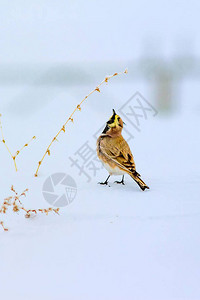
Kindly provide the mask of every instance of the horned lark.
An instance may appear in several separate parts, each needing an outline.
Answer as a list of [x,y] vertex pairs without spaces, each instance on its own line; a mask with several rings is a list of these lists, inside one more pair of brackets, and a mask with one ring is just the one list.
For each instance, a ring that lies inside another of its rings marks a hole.
[[106,126],[102,133],[99,137],[97,141],[97,154],[99,158],[102,162],[104,166],[109,173],[109,175],[105,182],[99,183],[107,185],[109,179],[111,175],[123,175],[121,181],[115,181],[118,183],[124,184],[124,174],[127,174],[131,176],[143,191],[149,188],[140,177],[140,174],[136,170],[134,159],[128,144],[124,139],[121,133],[123,128],[123,122],[121,118],[116,114],[113,108],[113,114],[109,120],[107,121]]

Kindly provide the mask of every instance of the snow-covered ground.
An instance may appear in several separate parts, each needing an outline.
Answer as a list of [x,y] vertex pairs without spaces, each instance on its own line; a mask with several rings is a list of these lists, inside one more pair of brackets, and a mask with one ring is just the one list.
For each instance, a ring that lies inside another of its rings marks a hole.
[[[141,119],[141,132],[137,132],[128,121],[125,128],[135,136],[129,142],[134,155],[138,172],[150,187],[149,191],[142,192],[129,176],[125,176],[126,186],[117,185],[113,183],[116,178],[111,178],[110,187],[97,185],[98,181],[105,180],[107,173],[103,168],[96,172],[89,182],[84,174],[80,175],[77,166],[72,166],[69,157],[76,158],[76,152],[86,141],[94,150],[96,141],[93,136],[112,114],[112,108],[119,109],[137,90],[151,103],[150,90],[144,83],[133,83],[122,81],[118,76],[102,88],[102,92],[91,96],[83,106],[81,111],[74,116],[74,124],[70,124],[51,149],[51,156],[46,158],[40,170],[38,179],[34,177],[34,173],[48,143],[78,103],[98,82],[79,87],[63,88],[35,87],[40,98],[29,101],[27,87],[1,88],[0,94],[1,98],[0,109],[6,142],[13,151],[17,150],[34,135],[38,138],[16,158],[19,172],[15,172],[13,163],[3,144],[0,144],[1,186],[0,201],[11,194],[10,188],[13,183],[18,193],[29,187],[28,197],[22,200],[27,208],[43,208],[49,206],[42,194],[43,183],[49,175],[60,172],[70,174],[76,182],[78,190],[75,200],[60,211],[60,215],[39,215],[35,218],[25,219],[22,214],[7,213],[3,218],[9,229],[8,233],[0,230],[0,298],[20,300],[31,299],[68,300],[151,300],[200,299],[200,287],[199,283],[200,273],[200,189],[199,185],[200,175],[199,141],[200,111],[199,97],[200,93],[197,85],[193,82],[183,83],[180,94],[179,108],[170,115],[163,115],[159,112],[155,118],[149,111],[147,120]],[[49,97],[42,98],[47,92]]]

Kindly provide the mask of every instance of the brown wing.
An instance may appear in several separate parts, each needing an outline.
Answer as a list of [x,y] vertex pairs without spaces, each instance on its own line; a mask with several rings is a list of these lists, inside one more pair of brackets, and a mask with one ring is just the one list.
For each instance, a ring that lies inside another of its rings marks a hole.
[[127,171],[132,173],[136,171],[134,159],[130,149],[127,143],[123,138],[122,136],[114,138],[105,137],[101,139],[101,150],[104,155],[109,159],[110,159],[114,162],[121,168]]

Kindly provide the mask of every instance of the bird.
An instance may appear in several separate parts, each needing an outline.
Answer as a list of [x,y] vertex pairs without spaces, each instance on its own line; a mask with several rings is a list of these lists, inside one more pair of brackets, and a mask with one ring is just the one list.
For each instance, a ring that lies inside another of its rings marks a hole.
[[122,175],[122,181],[114,181],[116,183],[124,185],[124,175],[126,174],[130,175],[132,179],[136,182],[143,191],[150,188],[146,184],[140,177],[141,175],[136,171],[136,167],[133,155],[128,144],[125,140],[122,135],[123,124],[125,124],[120,117],[113,108],[113,114],[107,122],[105,127],[101,134],[97,140],[97,155],[100,160],[107,171],[108,171],[109,175],[105,181],[106,182],[98,182],[102,185],[108,185],[108,181],[111,175]]

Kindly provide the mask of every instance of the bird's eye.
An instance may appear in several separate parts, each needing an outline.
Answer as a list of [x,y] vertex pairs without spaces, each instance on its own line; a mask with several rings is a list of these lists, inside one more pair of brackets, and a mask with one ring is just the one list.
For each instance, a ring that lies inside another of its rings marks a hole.
[[120,119],[120,117],[118,117],[118,122]]

